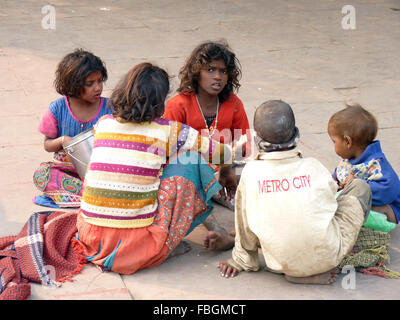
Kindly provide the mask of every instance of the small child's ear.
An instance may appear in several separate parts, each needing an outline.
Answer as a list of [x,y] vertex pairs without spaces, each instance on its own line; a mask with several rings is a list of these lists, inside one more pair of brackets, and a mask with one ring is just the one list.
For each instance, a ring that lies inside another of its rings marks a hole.
[[349,136],[344,136],[344,140],[348,149],[350,149],[352,146],[352,138]]

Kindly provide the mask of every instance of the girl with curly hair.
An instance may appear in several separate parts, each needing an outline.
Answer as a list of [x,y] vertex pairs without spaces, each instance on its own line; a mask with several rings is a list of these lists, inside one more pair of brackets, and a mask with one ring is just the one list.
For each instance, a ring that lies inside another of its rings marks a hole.
[[[249,122],[241,100],[235,94],[240,86],[241,68],[238,59],[225,42],[204,42],[197,46],[186,61],[179,74],[180,84],[177,90],[179,94],[170,99],[167,103],[163,118],[182,122],[190,126],[214,139],[224,143],[230,143],[241,136],[246,134],[249,127]],[[235,133],[235,129],[240,130]]]
[[[242,102],[235,93],[240,88],[241,68],[238,58],[225,41],[216,42],[208,41],[198,45],[192,52],[179,72],[180,83],[177,95],[170,99],[167,103],[163,118],[182,122],[198,130],[201,134],[221,142],[234,144],[240,141],[248,141],[243,146],[242,156],[244,156],[252,140],[249,128],[249,122]],[[204,242],[204,247],[213,250],[228,249],[232,247],[234,239],[226,230],[219,225],[212,215],[204,224],[211,233],[207,237]],[[233,200],[238,178],[230,167],[225,167],[225,176],[230,178],[226,183],[228,187],[221,190],[219,194],[214,195],[213,200],[233,210],[234,206]]]

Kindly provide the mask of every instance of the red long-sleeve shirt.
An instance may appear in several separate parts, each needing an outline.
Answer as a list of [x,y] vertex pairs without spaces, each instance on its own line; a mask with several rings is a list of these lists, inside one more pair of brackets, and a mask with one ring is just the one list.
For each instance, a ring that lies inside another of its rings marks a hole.
[[[247,134],[248,141],[251,142],[251,136],[249,128],[249,122],[242,102],[235,94],[231,94],[228,99],[221,104],[218,114],[218,118],[217,127],[212,138],[222,143],[228,143],[239,139],[241,135]],[[197,103],[195,94],[183,93],[175,96],[167,102],[163,117],[167,119],[181,122],[190,126],[200,132],[207,128],[205,121]],[[214,127],[216,123],[216,118],[211,126]],[[235,129],[239,129],[236,133]]]

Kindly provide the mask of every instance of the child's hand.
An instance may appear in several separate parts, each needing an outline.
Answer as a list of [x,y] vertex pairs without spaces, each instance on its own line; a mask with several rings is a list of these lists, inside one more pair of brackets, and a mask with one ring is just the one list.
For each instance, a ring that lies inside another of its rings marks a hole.
[[220,192],[220,196],[225,200],[228,198],[230,201],[235,195],[238,183],[238,179],[232,166],[227,166],[220,169],[218,181],[221,185],[223,187]]
[[352,174],[349,174],[346,178],[343,184],[343,188],[347,185],[351,183],[351,180],[352,182],[355,178],[356,180],[356,176]]
[[338,191],[341,190],[355,179],[356,179],[356,176],[353,174],[349,174],[346,178],[344,182],[342,183],[338,183],[339,185]]
[[227,277],[225,278],[231,277],[235,277],[240,271],[233,267],[228,264],[227,261],[221,261],[219,264],[218,268],[220,269],[221,275],[223,277]]
[[61,139],[61,146],[63,147],[71,141],[73,139],[69,136],[64,136],[60,137]]
[[247,139],[246,135],[242,135],[240,139],[239,140],[234,142],[234,144],[232,148],[232,150],[234,154],[234,159],[237,160],[243,160],[246,156],[246,147]]
[[44,149],[48,152],[55,152],[59,151],[64,148],[64,145],[68,142],[72,140],[72,138],[68,136],[62,136],[55,138],[50,138],[46,136],[45,135],[44,144]]

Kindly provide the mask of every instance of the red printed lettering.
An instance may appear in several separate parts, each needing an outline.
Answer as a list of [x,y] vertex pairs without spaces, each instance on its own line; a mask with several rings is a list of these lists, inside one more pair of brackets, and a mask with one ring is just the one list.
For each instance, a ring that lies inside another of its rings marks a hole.
[[293,186],[297,189],[308,187],[311,187],[310,179],[310,175],[306,175],[302,176],[294,177],[292,181]]
[[277,192],[288,191],[290,187],[289,182],[286,178],[282,180],[258,180],[258,192],[261,193],[266,193]]
[[265,180],[263,180],[262,183],[259,181],[258,182],[258,187],[259,193],[263,193],[264,191],[263,192],[265,184]]
[[293,180],[293,186],[298,189],[299,188],[301,187],[299,180],[300,180],[299,177],[294,177]]
[[[290,187],[289,182],[287,179],[283,179],[281,185],[282,185],[282,189],[285,191],[288,191]],[[284,183],[286,183],[286,187],[285,189]]]
[[296,189],[311,187],[310,175],[303,175],[301,176],[297,176],[290,180],[285,178],[280,180],[258,180],[258,193],[267,193],[276,192],[289,191],[291,185]]
[[280,192],[281,191],[280,188],[281,183],[280,180],[273,180],[276,181],[276,190]]
[[266,180],[267,192],[267,193],[271,192],[270,189],[270,184],[271,180]]
[[310,175],[306,176],[305,177],[308,183],[308,186],[311,187],[310,180]]

